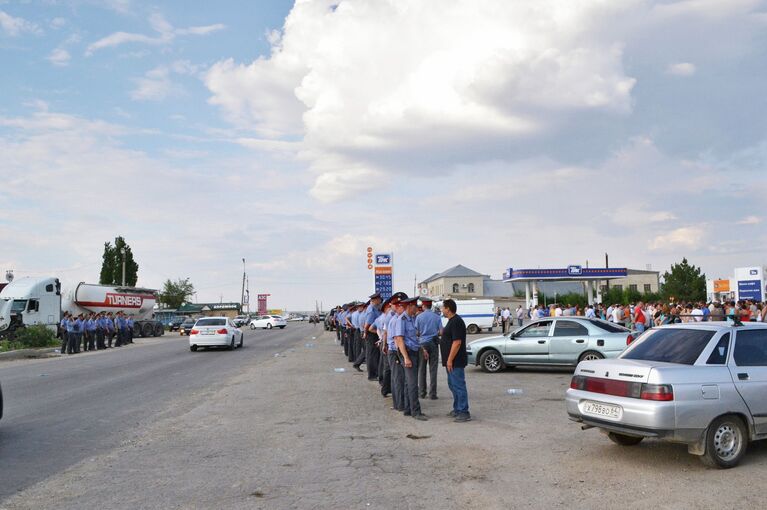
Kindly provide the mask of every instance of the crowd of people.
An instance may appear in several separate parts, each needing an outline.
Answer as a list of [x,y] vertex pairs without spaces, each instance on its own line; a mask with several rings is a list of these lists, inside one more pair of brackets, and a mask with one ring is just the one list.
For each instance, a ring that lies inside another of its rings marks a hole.
[[[628,328],[643,331],[654,326],[678,323],[731,320],[736,318],[743,322],[767,322],[767,303],[747,300],[720,303],[696,301],[680,303],[646,302],[641,301],[627,305],[619,304],[606,305],[600,304],[583,307],[568,304],[564,305],[556,303],[548,306],[540,305],[526,309],[519,305],[514,313],[518,320],[518,326],[522,326],[522,318],[539,319],[547,317],[574,316],[582,316],[588,318],[597,318],[622,325]],[[504,334],[510,325],[511,312],[508,307],[496,310],[496,324],[503,327]]]
[[448,320],[443,327],[441,315],[432,310],[432,301],[427,298],[408,297],[404,292],[398,292],[384,301],[379,293],[373,294],[366,303],[356,301],[336,307],[334,317],[337,339],[347,360],[360,372],[364,363],[369,381],[377,382],[383,397],[392,399],[391,409],[421,421],[429,419],[422,411],[420,399],[437,400],[438,365],[440,360],[447,373],[448,386],[453,396],[453,406],[448,416],[457,422],[471,421],[465,377],[465,368],[467,364],[465,323],[458,314],[455,301],[448,299],[443,302],[442,312]]
[[120,347],[124,345],[133,343],[134,321],[131,317],[121,312],[115,315],[111,313],[95,313],[74,315],[66,311],[59,324],[58,335],[61,339],[61,354],[76,354],[80,352],[112,348],[114,340],[114,347]]

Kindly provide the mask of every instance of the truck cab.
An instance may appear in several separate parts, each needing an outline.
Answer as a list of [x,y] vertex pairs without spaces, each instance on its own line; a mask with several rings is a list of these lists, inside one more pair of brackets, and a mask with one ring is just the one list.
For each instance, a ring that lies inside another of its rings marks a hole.
[[23,326],[42,324],[55,330],[60,320],[61,308],[61,284],[57,278],[46,277],[44,278],[22,278],[9,283],[0,293],[0,333],[8,332]]

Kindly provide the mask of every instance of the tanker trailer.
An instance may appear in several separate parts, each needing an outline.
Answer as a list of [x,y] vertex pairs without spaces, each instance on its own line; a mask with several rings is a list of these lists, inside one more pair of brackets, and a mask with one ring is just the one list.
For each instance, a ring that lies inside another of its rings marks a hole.
[[164,334],[164,327],[160,321],[154,319],[154,307],[157,301],[156,290],[143,288],[89,284],[81,282],[71,291],[65,293],[62,299],[62,310],[76,315],[82,313],[111,313],[115,315],[120,312],[134,319],[134,337],[160,336]]

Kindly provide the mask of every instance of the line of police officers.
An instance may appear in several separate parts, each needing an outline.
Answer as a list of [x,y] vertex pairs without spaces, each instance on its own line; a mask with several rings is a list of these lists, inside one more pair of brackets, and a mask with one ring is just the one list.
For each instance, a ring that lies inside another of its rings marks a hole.
[[377,380],[381,387],[381,393],[385,398],[391,393],[393,404],[391,408],[422,421],[429,419],[422,413],[419,399],[428,396],[433,400],[437,399],[437,373],[439,361],[439,342],[442,331],[441,317],[432,310],[432,301],[428,298],[419,298],[409,298],[404,292],[399,292],[383,302],[380,293],[373,294],[367,303],[353,302],[337,307],[335,317],[337,338],[343,347],[343,351],[356,370],[361,371],[361,364],[366,364],[368,380]]
[[115,340],[115,347],[120,347],[127,344],[133,343],[134,322],[132,318],[120,311],[115,316],[111,313],[100,313],[82,314],[75,316],[66,311],[59,325],[59,335],[61,339],[61,353],[74,354],[81,352],[81,346],[83,351],[107,349],[112,347],[113,340]]

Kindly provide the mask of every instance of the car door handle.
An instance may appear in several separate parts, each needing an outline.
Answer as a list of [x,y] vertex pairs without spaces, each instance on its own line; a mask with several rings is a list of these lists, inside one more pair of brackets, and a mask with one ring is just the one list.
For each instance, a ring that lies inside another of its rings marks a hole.
[[546,340],[538,340],[538,344],[545,344],[546,342]]
[[741,380],[748,380],[749,378],[749,374],[747,373],[738,373],[738,379]]
[[577,339],[576,342],[577,343],[581,344],[586,342],[585,341],[584,339]]

